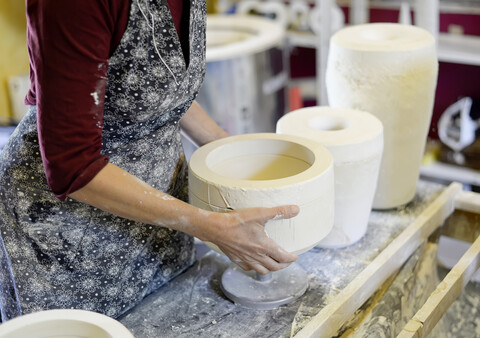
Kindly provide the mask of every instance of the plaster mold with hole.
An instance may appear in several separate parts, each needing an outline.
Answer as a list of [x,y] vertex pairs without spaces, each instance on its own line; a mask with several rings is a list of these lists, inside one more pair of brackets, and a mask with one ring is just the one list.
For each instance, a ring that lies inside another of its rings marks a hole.
[[366,112],[345,108],[319,107],[309,107],[290,112],[280,119],[277,124],[277,133],[302,136],[320,143],[330,151],[334,160],[335,194],[335,213],[333,230],[319,243],[319,247],[334,248],[343,247],[353,244],[363,237],[366,232],[377,182],[383,148],[383,126],[379,119]]
[[420,167],[433,108],[438,69],[435,38],[425,30],[418,27],[392,23],[371,23],[344,28],[331,37],[326,74],[326,87],[330,106],[351,108],[369,112],[380,119],[384,127],[384,150],[373,207],[377,209],[388,209],[403,205],[411,201],[415,194]]
[[[267,235],[286,251],[299,254],[309,250],[328,234],[333,226],[334,208],[334,184],[333,159],[329,151],[321,145],[310,140],[290,135],[279,135],[272,133],[234,135],[205,145],[194,152],[189,163],[189,200],[191,204],[203,209],[219,212],[227,212],[231,210],[255,207],[271,207],[294,204],[300,206],[300,212],[296,217],[289,219],[276,218],[267,222],[265,229]],[[212,243],[206,243],[212,248],[220,252]]]

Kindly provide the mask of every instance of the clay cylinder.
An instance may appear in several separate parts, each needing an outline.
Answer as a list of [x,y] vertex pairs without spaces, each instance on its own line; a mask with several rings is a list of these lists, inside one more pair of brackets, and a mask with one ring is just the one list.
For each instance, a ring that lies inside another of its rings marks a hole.
[[413,199],[433,108],[438,69],[435,41],[432,35],[425,30],[417,27],[391,23],[373,23],[353,26],[338,31],[331,39],[326,74],[326,82],[329,105],[336,107],[344,107],[367,111],[380,119],[384,128],[384,149],[377,187],[373,204],[374,209],[386,209],[404,205]]
[[[272,133],[262,133],[258,134],[244,134],[221,139],[202,146],[193,153],[189,163],[189,200],[191,204],[203,209],[218,212],[227,212],[231,210],[255,207],[270,207],[293,204],[300,206],[300,212],[296,217],[289,219],[274,219],[267,222],[265,229],[268,236],[287,251],[299,254],[312,248],[329,233],[333,225],[334,209],[334,189],[333,158],[327,149],[314,141],[289,135],[279,135]],[[219,253],[221,251],[211,243],[205,243]]]
[[335,194],[335,202],[334,225],[331,232],[319,243],[319,247],[334,248],[344,247],[354,243],[361,239],[366,232],[378,177],[383,147],[383,128],[379,119],[366,112],[345,108],[319,107],[309,107],[290,112],[280,119],[277,124],[277,133],[296,135],[306,137],[323,145],[331,152],[334,160]]

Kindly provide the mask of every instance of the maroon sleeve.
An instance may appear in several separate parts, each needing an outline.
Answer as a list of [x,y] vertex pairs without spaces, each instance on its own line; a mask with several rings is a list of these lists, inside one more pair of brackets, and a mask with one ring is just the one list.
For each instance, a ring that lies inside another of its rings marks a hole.
[[115,41],[123,32],[119,25],[124,27],[128,10],[128,1],[96,0],[27,0],[28,38],[32,84],[32,88],[26,99],[28,103],[37,105],[37,119],[39,143],[48,183],[52,191],[60,199],[64,201],[68,194],[86,185],[108,162],[108,157],[101,154],[104,102],[108,59]]

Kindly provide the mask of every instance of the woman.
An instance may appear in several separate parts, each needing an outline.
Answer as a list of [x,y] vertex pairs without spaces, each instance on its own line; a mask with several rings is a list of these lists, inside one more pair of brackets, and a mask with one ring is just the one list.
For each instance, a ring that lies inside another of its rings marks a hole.
[[230,259],[245,269],[265,273],[284,268],[297,259],[296,255],[284,251],[265,235],[263,227],[268,220],[279,215],[288,218],[296,215],[299,207],[256,208],[223,214],[203,211],[186,203],[186,167],[181,144],[180,127],[201,145],[226,135],[194,101],[203,79],[205,63],[205,0],[179,1],[175,0],[87,1],[27,0],[28,40],[31,67],[31,89],[25,100],[31,107],[0,156],[0,254],[1,316],[6,320],[25,313],[54,308],[77,308],[95,311],[117,317],[140,302],[142,298],[188,268],[194,261],[193,236],[216,243]]

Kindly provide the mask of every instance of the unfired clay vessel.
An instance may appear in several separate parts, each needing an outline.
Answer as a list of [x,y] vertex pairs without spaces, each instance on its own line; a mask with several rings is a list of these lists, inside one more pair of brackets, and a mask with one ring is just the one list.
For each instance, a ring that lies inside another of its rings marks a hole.
[[[270,207],[293,204],[300,206],[300,212],[295,218],[270,220],[266,225],[266,234],[285,250],[299,254],[312,248],[329,233],[333,225],[334,207],[334,189],[333,158],[326,148],[314,141],[290,135],[278,135],[274,133],[262,133],[258,134],[244,134],[221,139],[205,145],[194,152],[189,163],[189,196],[191,204],[207,210],[227,212],[233,209],[256,207]],[[213,244],[207,243],[211,247],[219,251]]]

